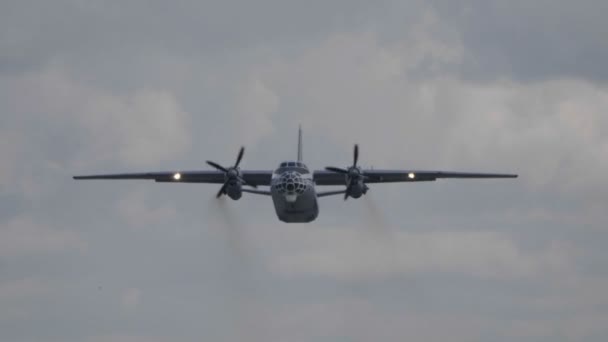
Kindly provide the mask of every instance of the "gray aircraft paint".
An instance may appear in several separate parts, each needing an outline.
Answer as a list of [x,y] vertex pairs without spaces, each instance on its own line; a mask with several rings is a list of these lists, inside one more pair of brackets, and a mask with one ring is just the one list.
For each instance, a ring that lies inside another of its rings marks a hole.
[[[300,223],[310,222],[316,219],[319,213],[317,199],[317,195],[312,176],[306,165],[301,162],[282,162],[273,174],[271,184],[271,193],[276,213],[280,221],[291,223],[302,222]],[[299,141],[298,156],[301,157],[301,132],[300,130]]]
[[289,223],[303,223],[310,222],[316,219],[319,213],[316,190],[312,174],[306,165],[302,162],[303,158],[302,130],[299,126],[298,135],[297,161],[282,162],[279,166],[273,173],[271,183],[271,193],[276,213],[279,220]]
[[[518,175],[506,174],[403,170],[365,170],[357,166],[358,152],[358,145],[355,145],[353,164],[346,168],[327,167],[323,170],[312,171],[303,163],[302,128],[298,132],[297,161],[282,162],[274,171],[268,170],[255,171],[251,170],[242,170],[239,166],[245,150],[242,146],[233,167],[225,167],[210,161],[206,162],[217,170],[210,171],[182,171],[131,173],[83,176],[75,176],[74,179],[149,179],[158,182],[187,183],[203,183],[222,184],[217,197],[225,195],[234,200],[239,200],[243,193],[271,196],[278,219],[288,223],[307,223],[315,220],[319,214],[318,197],[344,195],[345,200],[350,197],[359,198],[367,192],[367,184],[378,183],[409,182],[425,182],[445,178],[514,178]],[[346,186],[344,190],[317,192],[315,186]],[[258,190],[257,186],[270,186],[270,190]]]

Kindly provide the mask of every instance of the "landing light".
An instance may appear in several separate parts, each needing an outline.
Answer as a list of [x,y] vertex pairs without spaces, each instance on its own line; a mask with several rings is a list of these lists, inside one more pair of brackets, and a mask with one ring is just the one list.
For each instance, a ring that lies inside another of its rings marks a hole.
[[415,179],[416,175],[413,173],[409,173],[408,176],[409,179]]
[[173,175],[173,179],[177,181],[179,181],[181,179],[181,175],[180,173],[176,173]]

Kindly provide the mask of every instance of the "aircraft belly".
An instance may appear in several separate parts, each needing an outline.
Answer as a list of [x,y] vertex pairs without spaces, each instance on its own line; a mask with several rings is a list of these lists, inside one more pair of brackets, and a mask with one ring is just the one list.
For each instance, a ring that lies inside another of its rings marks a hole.
[[314,187],[308,187],[305,192],[298,196],[295,201],[289,202],[283,194],[279,194],[276,190],[272,192],[272,196],[277,216],[282,221],[288,223],[305,223],[313,221],[317,218],[319,212],[318,208],[316,192]]

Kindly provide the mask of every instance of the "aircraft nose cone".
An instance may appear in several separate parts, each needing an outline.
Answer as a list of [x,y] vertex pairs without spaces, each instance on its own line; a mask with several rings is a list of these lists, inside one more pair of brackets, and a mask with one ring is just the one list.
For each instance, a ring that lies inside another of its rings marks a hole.
[[298,195],[303,194],[307,187],[306,182],[302,178],[300,174],[296,172],[285,172],[280,178],[276,185],[275,185],[279,193],[289,195]]

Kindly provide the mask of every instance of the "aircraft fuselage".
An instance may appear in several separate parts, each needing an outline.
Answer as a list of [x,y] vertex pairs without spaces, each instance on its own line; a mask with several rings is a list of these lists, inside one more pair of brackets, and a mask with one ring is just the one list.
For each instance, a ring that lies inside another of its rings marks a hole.
[[316,219],[319,213],[316,190],[312,175],[304,163],[300,162],[283,162],[274,172],[272,176],[271,187],[271,191],[274,207],[279,220],[290,223],[303,223],[310,222]]

